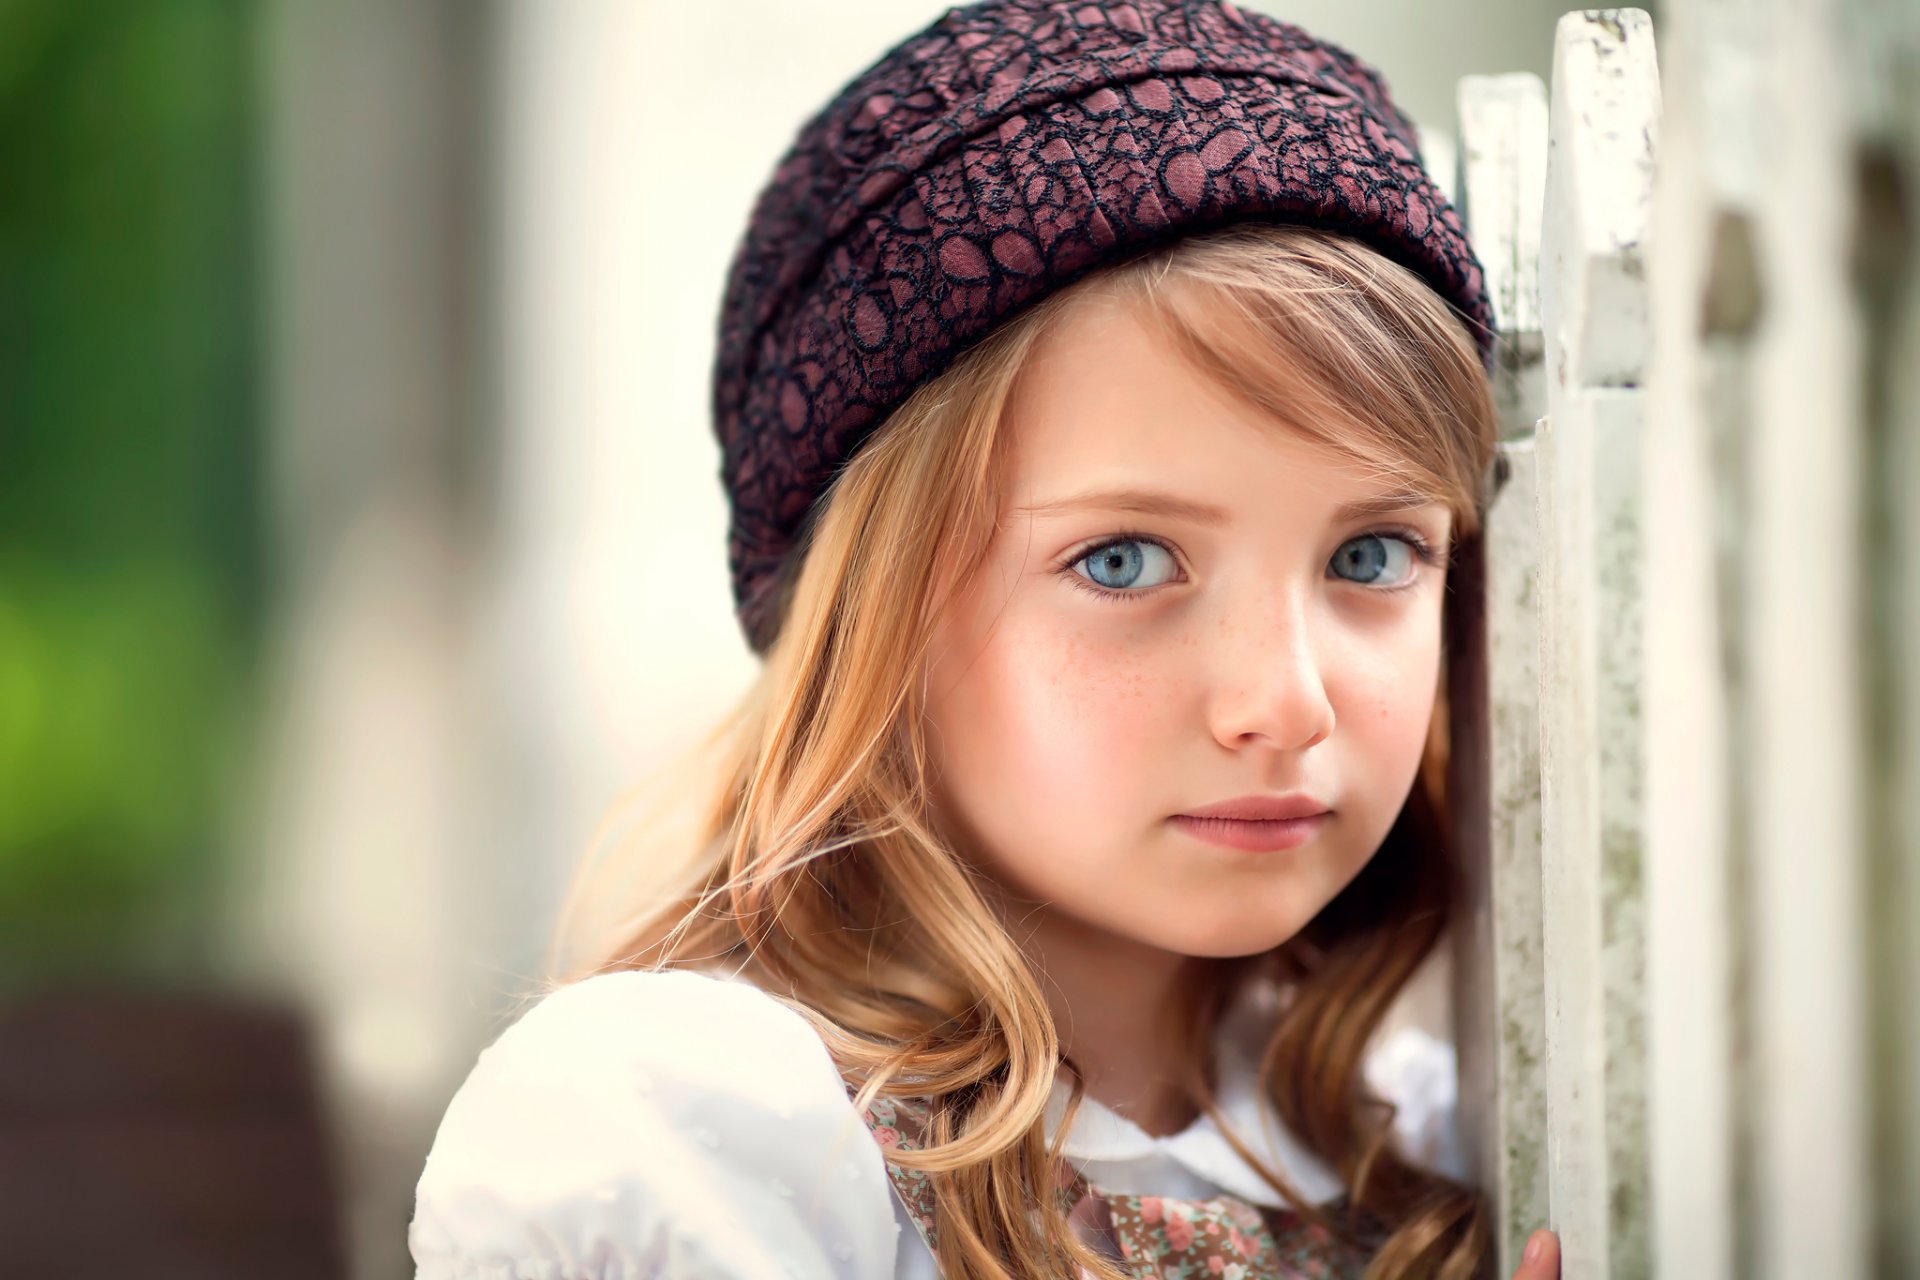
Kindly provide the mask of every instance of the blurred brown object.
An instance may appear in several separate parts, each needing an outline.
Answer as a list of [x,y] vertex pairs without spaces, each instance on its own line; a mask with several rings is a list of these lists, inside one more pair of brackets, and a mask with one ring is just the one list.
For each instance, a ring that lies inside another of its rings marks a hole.
[[220,1280],[225,1277],[334,1280],[345,1274],[336,1181],[304,1026],[291,1012],[214,997],[140,992],[72,991],[34,994],[0,1009],[0,1252],[7,1274],[61,1280],[138,1276],[153,1280]]

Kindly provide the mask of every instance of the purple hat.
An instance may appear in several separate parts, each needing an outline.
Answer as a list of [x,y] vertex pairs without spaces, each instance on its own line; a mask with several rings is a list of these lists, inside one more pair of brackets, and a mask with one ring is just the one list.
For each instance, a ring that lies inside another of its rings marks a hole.
[[1481,269],[1454,209],[1422,167],[1413,130],[1374,69],[1297,27],[1214,0],[989,0],[950,10],[860,74],[804,126],[759,198],[726,282],[714,379],[714,413],[732,511],[729,551],[736,605],[752,647],[764,653],[780,627],[782,567],[814,503],[837,470],[896,406],[1004,319],[1075,279],[1177,236],[1254,219],[1349,233],[1421,275],[1463,315],[1491,369],[1493,321]]

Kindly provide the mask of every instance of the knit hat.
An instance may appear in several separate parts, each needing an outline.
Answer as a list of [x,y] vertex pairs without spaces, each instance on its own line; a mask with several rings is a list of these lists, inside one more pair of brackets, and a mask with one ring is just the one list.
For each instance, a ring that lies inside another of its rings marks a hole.
[[1493,322],[1482,273],[1456,212],[1422,167],[1414,130],[1372,67],[1294,26],[1215,0],[986,0],[949,11],[883,55],[805,124],[759,197],[730,270],[721,312],[713,407],[732,512],[729,553],[735,603],[750,643],[764,653],[781,625],[783,566],[813,506],[839,468],[894,408],[1003,320],[1079,277],[1183,235],[1252,219],[1346,232],[1421,275],[1464,317],[1491,369]]

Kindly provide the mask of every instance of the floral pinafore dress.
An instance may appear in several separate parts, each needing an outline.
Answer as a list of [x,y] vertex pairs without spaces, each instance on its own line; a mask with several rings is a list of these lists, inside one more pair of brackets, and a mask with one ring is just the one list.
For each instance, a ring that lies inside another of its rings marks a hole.
[[[1139,1280],[1359,1280],[1372,1253],[1343,1242],[1292,1211],[1262,1207],[1227,1195],[1198,1201],[1108,1192],[1076,1173],[1060,1188],[1061,1206],[1074,1220],[1106,1227],[1121,1263]],[[928,1113],[925,1104],[907,1099],[877,1098],[863,1114],[870,1131],[882,1148],[917,1149]],[[931,1252],[938,1256],[933,1222],[934,1192],[926,1172],[886,1163],[887,1174]],[[1336,1218],[1344,1208],[1344,1200],[1328,1207]]]

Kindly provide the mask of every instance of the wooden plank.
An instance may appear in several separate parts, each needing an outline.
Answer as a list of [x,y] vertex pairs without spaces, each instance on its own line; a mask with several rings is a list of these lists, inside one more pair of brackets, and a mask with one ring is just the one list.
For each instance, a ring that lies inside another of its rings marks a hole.
[[1496,467],[1499,489],[1487,515],[1475,579],[1460,584],[1482,602],[1480,626],[1463,630],[1452,692],[1454,706],[1473,709],[1458,722],[1450,794],[1458,797],[1465,904],[1454,939],[1463,1130],[1478,1182],[1493,1200],[1497,1270],[1506,1275],[1516,1267],[1528,1234],[1548,1221],[1541,926],[1538,617],[1535,452],[1532,440],[1503,442]]
[[1545,85],[1532,73],[1463,77],[1457,97],[1461,145],[1458,187],[1469,234],[1485,269],[1498,337],[1494,383],[1504,439],[1527,437],[1546,410],[1539,288],[1541,216],[1545,187],[1548,111]]
[[1844,81],[1828,13],[1781,11],[1770,16],[1774,51],[1793,63],[1770,57],[1765,99],[1773,104],[1769,172],[1794,174],[1795,199],[1762,201],[1755,231],[1768,299],[1756,333],[1747,465],[1746,579],[1740,623],[1751,747],[1739,805],[1751,816],[1753,1048],[1759,1069],[1751,1105],[1756,1136],[1755,1274],[1764,1277],[1866,1275],[1866,1224],[1873,1198],[1868,1174],[1865,991],[1860,600],[1858,336],[1847,265],[1852,189]]
[[[1733,969],[1746,944],[1736,903],[1735,831],[1743,826],[1732,807],[1732,724],[1723,608],[1729,585],[1721,570],[1720,500],[1715,462],[1746,416],[1744,347],[1724,338],[1717,353],[1697,349],[1702,280],[1684,278],[1676,261],[1667,280],[1679,296],[1654,310],[1665,365],[1654,372],[1646,449],[1646,544],[1660,550],[1645,563],[1646,619],[1648,964],[1658,978],[1648,992],[1650,1162],[1655,1198],[1655,1271],[1700,1280],[1730,1280],[1735,1275],[1736,1157],[1734,1098],[1743,1073]],[[1692,260],[1703,265],[1713,251],[1695,234]],[[1687,155],[1671,130],[1662,136],[1671,156]]]
[[1668,85],[1650,279],[1654,346],[1645,455],[1646,521],[1646,622],[1648,954],[1649,1128],[1654,1274],[1726,1280],[1753,1271],[1752,1246],[1735,1227],[1751,1207],[1752,1128],[1744,1105],[1754,1071],[1738,978],[1751,955],[1744,813],[1734,801],[1750,736],[1740,721],[1737,603],[1750,551],[1738,533],[1742,491],[1730,475],[1752,410],[1747,389],[1758,284],[1749,213],[1762,190],[1763,143],[1753,90],[1762,68],[1749,10],[1708,0],[1676,10],[1663,33]]
[[1650,23],[1644,11],[1622,9],[1570,13],[1556,31],[1541,280],[1549,413],[1538,434],[1541,579],[1541,808],[1549,1179],[1552,1223],[1562,1236],[1567,1280],[1648,1272],[1645,1100],[1645,998],[1640,439],[1648,340],[1644,258],[1660,97]]
[[1642,895],[1639,591],[1639,397],[1635,392],[1605,389],[1562,399],[1539,433],[1541,584],[1541,856],[1550,1217],[1563,1239],[1567,1278],[1645,1273],[1644,954]]
[[1466,76],[1458,92],[1461,209],[1487,277],[1498,333],[1494,384],[1503,437],[1477,558],[1457,588],[1478,606],[1477,617],[1455,637],[1451,705],[1456,708],[1455,771],[1448,793],[1456,798],[1456,846],[1463,856],[1463,907],[1454,936],[1456,1040],[1460,1047],[1463,1131],[1478,1180],[1493,1201],[1497,1269],[1511,1274],[1529,1233],[1548,1221],[1540,900],[1538,601],[1534,425],[1545,409],[1538,273],[1547,145],[1547,91],[1537,75]]
[[1650,18],[1639,9],[1600,9],[1566,13],[1557,25],[1550,113],[1549,157],[1541,274],[1544,319],[1549,329],[1550,379],[1565,387],[1640,386],[1648,354],[1648,306],[1643,249],[1649,219],[1660,92]]

